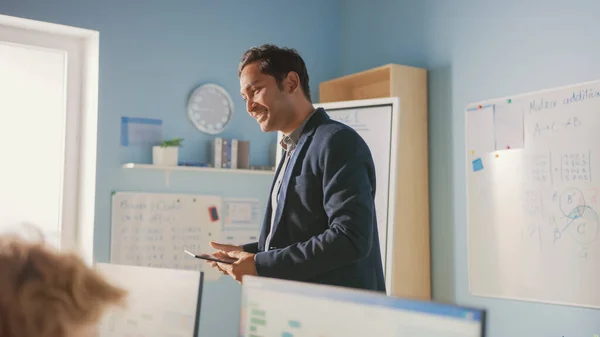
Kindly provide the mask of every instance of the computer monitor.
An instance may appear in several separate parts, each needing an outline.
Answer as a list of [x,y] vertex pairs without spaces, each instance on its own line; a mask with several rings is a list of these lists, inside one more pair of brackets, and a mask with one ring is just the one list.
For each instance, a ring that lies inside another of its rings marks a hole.
[[198,332],[204,276],[203,272],[198,271],[123,265],[107,263],[97,263],[94,267],[112,283],[125,289],[128,293],[126,300],[126,305],[122,308],[112,308],[103,316],[98,331],[98,337],[134,336],[157,337],[171,336],[186,337],[196,337]]
[[241,337],[294,337],[315,336],[338,337],[366,336],[389,337],[407,336],[414,337],[483,337],[485,329],[485,310],[441,303],[404,299],[368,291],[268,278],[245,276],[242,284]]

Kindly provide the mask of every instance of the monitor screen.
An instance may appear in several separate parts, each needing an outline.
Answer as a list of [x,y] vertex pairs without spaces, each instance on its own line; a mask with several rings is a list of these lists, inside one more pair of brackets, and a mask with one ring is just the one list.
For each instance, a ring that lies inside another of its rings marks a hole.
[[126,302],[124,307],[111,308],[103,315],[98,330],[98,337],[136,336],[155,337],[173,336],[184,337],[194,337],[198,335],[200,311],[202,298],[204,274],[198,271],[112,264],[113,263],[97,263],[94,268],[105,276],[108,281],[126,290],[127,294]]
[[485,310],[432,302],[403,299],[373,292],[299,282],[247,276],[243,279],[240,337],[303,337],[307,336],[334,337],[364,336],[393,337],[403,336],[420,337],[484,337]]

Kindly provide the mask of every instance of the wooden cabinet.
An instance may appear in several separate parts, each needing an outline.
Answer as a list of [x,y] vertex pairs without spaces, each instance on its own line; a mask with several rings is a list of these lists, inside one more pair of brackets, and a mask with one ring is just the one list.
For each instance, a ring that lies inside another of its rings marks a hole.
[[[429,300],[431,297],[429,211],[427,109],[427,70],[419,68],[391,64],[320,83],[320,103],[315,105],[324,107],[334,115],[339,116],[346,111],[360,109],[362,121],[356,122],[363,128],[359,132],[365,138],[371,139],[372,150],[377,165],[389,165],[389,169],[379,171],[385,176],[377,176],[377,180],[386,183],[378,185],[378,189],[383,188],[389,193],[387,215],[387,239],[387,251],[384,255],[387,259],[386,277],[390,294],[397,296]],[[366,109],[366,107],[390,104],[392,116],[388,132],[382,123],[373,124],[371,119],[388,118],[374,114],[386,114],[385,110]],[[386,151],[387,161],[378,155],[378,151]],[[368,130],[363,127],[368,124],[382,130]],[[369,113],[374,113],[370,119]]]

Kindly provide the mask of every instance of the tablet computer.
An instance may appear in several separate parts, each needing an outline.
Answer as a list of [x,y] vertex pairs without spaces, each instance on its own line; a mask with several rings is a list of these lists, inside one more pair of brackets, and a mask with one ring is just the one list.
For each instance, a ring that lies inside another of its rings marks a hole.
[[238,260],[233,258],[229,259],[222,259],[216,258],[208,254],[195,254],[187,250],[184,250],[186,253],[196,258],[216,262],[228,264],[232,264]]

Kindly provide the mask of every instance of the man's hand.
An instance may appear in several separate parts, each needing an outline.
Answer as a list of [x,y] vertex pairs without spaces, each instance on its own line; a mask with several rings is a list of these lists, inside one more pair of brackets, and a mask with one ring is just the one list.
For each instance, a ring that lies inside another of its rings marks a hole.
[[225,274],[229,274],[233,278],[241,284],[244,275],[251,275],[256,276],[257,274],[254,259],[255,254],[245,252],[241,251],[231,251],[223,254],[227,257],[234,258],[238,260],[232,264],[216,263],[218,268]]
[[[210,246],[218,251],[212,254],[213,257],[221,259],[226,259],[231,258],[224,252],[242,251],[242,247],[234,245],[224,244],[213,242],[209,242]],[[217,262],[205,261],[212,266],[210,267],[216,268],[224,274],[228,276],[228,273],[218,266]]]
[[217,250],[226,252],[237,251],[242,251],[242,247],[240,246],[225,244],[218,243],[210,241],[209,243],[211,247]]

